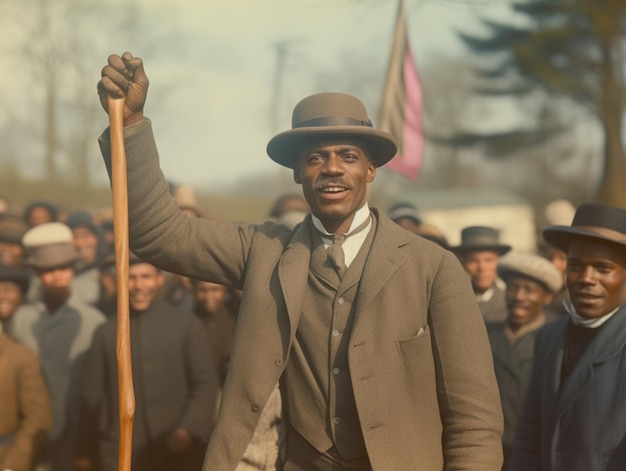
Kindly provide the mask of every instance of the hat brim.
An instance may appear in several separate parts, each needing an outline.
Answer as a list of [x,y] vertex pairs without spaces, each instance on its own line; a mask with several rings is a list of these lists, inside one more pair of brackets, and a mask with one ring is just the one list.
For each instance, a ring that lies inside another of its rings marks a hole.
[[53,244],[46,246],[37,247],[26,259],[26,263],[31,267],[38,270],[48,270],[65,267],[72,267],[81,259],[75,248],[71,245],[62,243],[63,244]]
[[464,254],[470,252],[489,251],[498,253],[499,255],[503,255],[509,252],[513,248],[509,245],[501,244],[495,244],[491,245],[463,245],[451,247],[450,250],[456,253],[460,254]]
[[374,161],[378,167],[385,165],[398,153],[398,142],[391,134],[377,129],[361,126],[330,126],[328,127],[307,127],[297,128],[285,131],[275,136],[268,142],[267,151],[270,158],[281,165],[292,169],[296,166],[299,157],[298,153],[303,146],[309,144],[312,140],[336,137],[350,138],[362,141],[370,150],[370,159]]
[[569,226],[549,226],[543,230],[543,237],[548,243],[566,252],[572,240],[589,239],[611,243],[626,249],[626,238],[622,237],[618,238],[611,235],[611,230],[599,228],[597,231],[592,228],[573,227]]

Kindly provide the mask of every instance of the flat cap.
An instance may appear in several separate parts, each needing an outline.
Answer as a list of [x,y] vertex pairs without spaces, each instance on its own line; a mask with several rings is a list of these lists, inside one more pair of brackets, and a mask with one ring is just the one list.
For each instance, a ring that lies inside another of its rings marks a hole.
[[71,229],[65,224],[57,222],[43,224],[36,226],[25,233],[22,242],[27,254],[26,263],[36,269],[50,269],[72,265],[79,260],[79,255],[72,243],[73,237]]
[[561,288],[563,284],[563,278],[560,271],[555,267],[553,263],[543,257],[535,254],[518,252],[512,252],[500,258],[497,269],[500,277],[506,281],[509,276],[518,274],[532,279],[540,283],[553,293],[557,293]]

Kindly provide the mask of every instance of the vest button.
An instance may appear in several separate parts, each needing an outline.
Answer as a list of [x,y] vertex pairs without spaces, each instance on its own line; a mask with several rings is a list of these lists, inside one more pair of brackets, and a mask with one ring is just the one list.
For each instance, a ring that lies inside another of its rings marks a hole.
[[256,404],[252,404],[251,408],[252,412],[258,412],[260,409],[260,407]]
[[281,358],[279,358],[275,360],[275,365],[279,367],[283,365],[283,359]]
[[333,423],[335,424],[339,424],[341,421],[339,417],[334,417],[333,419]]
[[332,371],[333,375],[338,375],[340,373],[340,369],[338,368],[333,368]]
[[337,301],[340,305],[344,304],[345,301],[343,297],[339,297]]

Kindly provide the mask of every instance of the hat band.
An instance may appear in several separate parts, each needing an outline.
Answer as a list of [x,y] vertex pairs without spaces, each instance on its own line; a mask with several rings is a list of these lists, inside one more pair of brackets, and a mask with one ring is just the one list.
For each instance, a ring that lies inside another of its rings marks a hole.
[[597,234],[600,236],[608,238],[613,239],[618,242],[626,243],[626,234],[618,231],[606,228],[595,226],[591,226],[573,225],[571,229],[576,229],[588,232]]
[[346,126],[346,125],[353,126],[358,126],[373,127],[371,120],[363,121],[348,117],[325,117],[321,118],[317,118],[304,121],[297,124],[292,128],[311,127]]

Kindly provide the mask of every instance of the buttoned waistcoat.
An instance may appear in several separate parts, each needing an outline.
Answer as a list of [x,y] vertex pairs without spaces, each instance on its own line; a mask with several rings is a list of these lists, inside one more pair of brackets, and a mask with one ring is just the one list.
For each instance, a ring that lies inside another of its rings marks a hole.
[[[364,269],[356,301],[355,318],[348,354],[354,394],[367,451],[374,471],[423,470],[499,470],[502,462],[501,442],[502,417],[485,326],[467,277],[453,254],[400,228],[382,214],[377,214],[376,236]],[[256,225],[230,224],[185,217],[169,196],[167,183],[158,167],[158,157],[149,122],[145,120],[138,131],[126,137],[131,235],[131,246],[138,255],[165,270],[242,289],[243,295],[230,365],[216,427],[208,447],[204,470],[234,470],[252,435],[262,409],[284,369],[298,324],[311,253],[303,235],[311,223],[310,218],[293,231],[272,222]],[[100,142],[107,167],[111,158],[106,131]]]

